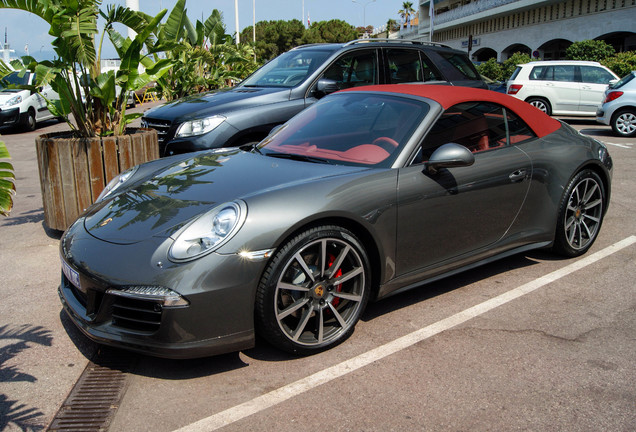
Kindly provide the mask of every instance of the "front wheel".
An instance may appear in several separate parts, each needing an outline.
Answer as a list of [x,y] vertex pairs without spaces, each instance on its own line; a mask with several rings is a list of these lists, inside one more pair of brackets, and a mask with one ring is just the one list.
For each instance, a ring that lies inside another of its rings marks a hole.
[[35,113],[33,109],[29,109],[24,118],[22,126],[27,131],[34,131],[36,128],[36,120]]
[[352,232],[337,226],[320,226],[301,233],[286,243],[278,252],[264,273],[257,290],[255,309],[258,332],[272,344],[288,352],[304,355],[312,354],[334,347],[350,336],[368,301],[371,280],[369,261],[364,248]]
[[599,176],[594,171],[587,169],[578,173],[570,182],[561,200],[556,232],[554,251],[563,255],[570,257],[578,256],[584,253],[590,248],[597,237],[603,220],[605,200],[605,192],[603,183]]
[[636,110],[625,109],[620,111],[614,115],[612,119],[611,124],[613,130],[618,136],[625,137],[631,137],[636,136]]

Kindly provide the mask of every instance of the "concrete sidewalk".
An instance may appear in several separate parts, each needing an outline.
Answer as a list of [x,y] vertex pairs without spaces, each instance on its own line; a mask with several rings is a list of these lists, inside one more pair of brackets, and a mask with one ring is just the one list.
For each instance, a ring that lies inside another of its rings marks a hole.
[[[60,278],[59,242],[62,232],[48,229],[44,224],[42,200],[34,138],[45,133],[68,130],[68,125],[54,121],[42,122],[34,132],[22,132],[0,127],[0,139],[7,145],[15,171],[17,193],[14,197],[14,207],[9,217],[0,217],[0,296],[2,300],[0,304],[0,431],[25,430],[45,430],[98,347],[81,335],[62,311],[57,291]],[[154,102],[139,106],[132,111],[144,111],[160,103]]]

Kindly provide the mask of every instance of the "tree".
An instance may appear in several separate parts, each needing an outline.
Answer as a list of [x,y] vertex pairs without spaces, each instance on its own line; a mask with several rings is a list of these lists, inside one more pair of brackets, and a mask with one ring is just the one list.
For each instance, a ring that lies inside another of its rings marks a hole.
[[506,60],[502,63],[502,80],[508,80],[519,64],[524,64],[533,61],[529,55],[518,52],[516,52]]
[[405,23],[409,22],[411,16],[415,14],[416,11],[413,8],[413,4],[414,3],[406,1],[408,2],[403,2],[402,9],[398,11],[399,16],[403,18],[404,22]]
[[[257,61],[262,62],[270,60],[279,55],[301,44],[301,39],[305,32],[305,28],[300,20],[295,19],[288,21],[281,20],[273,21],[261,21],[256,24],[256,43],[254,48],[257,56]],[[241,31],[240,40],[245,41],[252,40],[254,27],[250,26]]]
[[566,49],[566,59],[570,60],[601,61],[615,54],[614,48],[610,45],[603,41],[597,40],[584,40],[582,41],[575,42]]
[[[57,56],[56,60],[37,62],[33,57],[24,56],[21,62],[12,62],[13,67],[36,72],[37,81],[35,86],[24,86],[34,91],[47,82],[60,95],[60,100],[47,101],[50,111],[55,115],[65,119],[77,137],[88,137],[123,134],[126,125],[141,114],[126,115],[125,106],[129,92],[137,90],[164,74],[172,65],[168,60],[160,59],[155,62],[140,54],[144,45],[150,54],[170,47],[155,45],[150,36],[165,14],[165,9],[154,17],[122,7],[108,7],[106,14],[100,10],[101,0],[0,0],[0,8],[18,9],[35,14],[47,22],[50,27],[49,34],[55,38],[52,44]],[[118,71],[101,72],[101,57],[102,45],[107,34],[122,60]],[[124,38],[114,29],[115,22],[132,28],[137,34],[134,39]],[[96,24],[100,14],[105,21],[104,28],[100,35]],[[139,73],[140,62],[145,66],[145,72]]]
[[310,28],[306,30],[301,40],[302,44],[311,43],[342,43],[357,39],[358,35],[357,31],[353,26],[342,20],[336,19],[328,21],[321,21],[313,23]]
[[631,71],[636,70],[636,51],[629,51],[627,52],[621,52],[616,54],[601,61],[602,64],[607,67],[615,73],[620,77],[623,77],[630,73]]
[[155,33],[158,42],[174,47],[165,54],[176,65],[167,74],[157,80],[157,89],[168,101],[196,93],[224,87],[249,75],[257,66],[253,58],[254,54],[253,48],[246,44],[236,47],[234,39],[227,34],[221,13],[216,8],[204,22],[198,21],[193,25],[186,15],[185,0],[179,0],[172,11],[166,23],[161,25]]
[[4,159],[10,159],[10,155],[3,141],[0,141],[0,214],[7,217],[13,205],[13,194],[15,194],[15,186],[14,179],[15,181],[14,169],[11,163],[1,160]]
[[388,19],[388,20],[386,24],[387,30],[387,36],[392,32],[398,31],[399,30],[399,26],[396,20],[394,19]]
[[478,65],[477,68],[478,71],[481,75],[486,77],[495,81],[501,81],[505,79],[503,71],[503,66],[497,62],[495,58],[490,58],[489,60]]

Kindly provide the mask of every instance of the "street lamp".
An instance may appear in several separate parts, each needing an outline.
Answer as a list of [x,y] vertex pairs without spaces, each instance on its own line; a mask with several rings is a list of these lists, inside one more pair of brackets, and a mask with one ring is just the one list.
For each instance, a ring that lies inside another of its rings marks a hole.
[[364,4],[359,1],[355,0],[352,0],[353,3],[356,3],[361,5],[362,7],[363,5],[363,27],[367,28],[366,27],[366,6],[376,1],[377,0],[372,0],[365,3]]

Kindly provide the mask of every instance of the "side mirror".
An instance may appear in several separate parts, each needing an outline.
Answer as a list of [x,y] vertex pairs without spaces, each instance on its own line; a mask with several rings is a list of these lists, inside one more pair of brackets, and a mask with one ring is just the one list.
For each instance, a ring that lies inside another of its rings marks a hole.
[[317,84],[315,92],[318,97],[322,97],[334,92],[338,91],[339,89],[337,82],[333,80],[325,78],[320,78]]
[[435,150],[426,164],[426,168],[430,174],[435,174],[442,168],[446,168],[467,166],[471,166],[474,162],[474,155],[464,146],[454,143],[447,143]]

